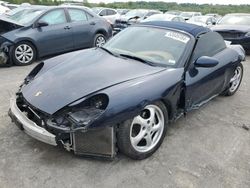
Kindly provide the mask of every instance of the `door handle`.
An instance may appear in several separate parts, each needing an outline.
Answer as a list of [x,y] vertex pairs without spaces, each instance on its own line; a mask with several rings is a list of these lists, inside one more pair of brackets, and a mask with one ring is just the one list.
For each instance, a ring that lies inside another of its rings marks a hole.
[[64,28],[65,30],[70,29],[72,28],[69,26],[65,26]]
[[93,21],[89,23],[91,24],[89,25],[93,25],[97,24]]

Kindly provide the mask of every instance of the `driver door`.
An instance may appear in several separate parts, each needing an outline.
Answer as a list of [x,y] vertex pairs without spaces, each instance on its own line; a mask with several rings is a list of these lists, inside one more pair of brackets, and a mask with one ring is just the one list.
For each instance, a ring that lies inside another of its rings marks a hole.
[[44,56],[53,54],[60,53],[67,51],[72,50],[74,45],[73,38],[72,30],[68,22],[65,12],[63,8],[59,8],[61,9],[55,9],[48,12],[39,19],[38,22],[40,21],[48,23],[48,26],[41,27],[35,28],[35,36],[39,53],[40,56]]
[[[208,33],[201,35],[197,42],[196,46],[194,50],[193,55],[187,69],[185,77],[186,87],[186,109],[188,110],[194,108],[199,105],[222,92],[222,88],[224,87],[226,66],[228,60],[225,58],[223,53],[221,53],[226,47],[225,42],[219,34],[215,32],[208,32]],[[214,58],[220,63],[214,67],[196,67],[195,64],[196,60],[202,56],[206,56]]]

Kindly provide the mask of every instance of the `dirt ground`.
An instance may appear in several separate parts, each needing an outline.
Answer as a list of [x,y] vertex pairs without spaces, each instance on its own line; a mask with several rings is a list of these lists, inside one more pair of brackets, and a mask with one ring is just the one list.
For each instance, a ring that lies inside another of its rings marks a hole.
[[115,187],[124,188],[130,187],[137,188],[145,188],[160,187],[167,188],[178,187],[227,188],[250,188],[250,130],[247,130],[250,126],[250,56],[248,56],[247,61],[243,62],[245,70],[242,84],[238,92],[233,97],[218,97],[198,110],[191,112],[184,118],[179,119],[176,123],[171,125],[169,129],[166,137],[160,149],[151,157],[142,161],[134,161],[120,155],[113,161],[108,161],[78,157],[59,148],[47,145],[33,139],[19,130],[10,120],[7,114],[9,106],[9,98],[14,93],[24,77],[35,65],[23,67],[0,68],[0,175],[0,188],[28,187],[44,187],[48,188],[53,187],[107,187],[111,188]]

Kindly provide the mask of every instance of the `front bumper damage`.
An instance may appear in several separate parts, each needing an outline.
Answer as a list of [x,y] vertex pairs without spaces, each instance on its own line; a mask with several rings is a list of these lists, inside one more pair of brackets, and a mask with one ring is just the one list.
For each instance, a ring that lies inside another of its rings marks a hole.
[[0,65],[6,65],[8,60],[8,57],[5,52],[0,49]]
[[40,126],[35,119],[34,121],[28,117],[27,113],[23,111],[18,107],[17,102],[15,98],[11,98],[10,103],[9,115],[14,123],[22,130],[27,134],[32,137],[38,140],[53,146],[62,145],[65,149],[69,151],[73,151],[77,155],[81,155],[98,157],[113,158],[116,156],[115,141],[115,131],[113,126],[109,126],[100,128],[94,128],[71,130],[53,130],[50,126],[49,128],[42,124]]
[[10,55],[10,52],[13,48],[13,43],[4,38],[5,37],[0,36],[0,66],[6,66],[6,65],[8,66],[12,64],[12,63],[9,53]]

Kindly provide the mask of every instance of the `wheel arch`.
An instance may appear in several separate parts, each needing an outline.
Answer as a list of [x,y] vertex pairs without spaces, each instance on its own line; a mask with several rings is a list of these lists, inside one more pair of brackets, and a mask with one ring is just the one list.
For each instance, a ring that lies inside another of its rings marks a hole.
[[97,34],[102,34],[106,37],[108,37],[108,32],[103,29],[99,29],[95,32],[95,36]]
[[32,44],[36,51],[36,55],[35,59],[39,58],[39,51],[37,45],[36,46],[35,41],[29,38],[20,38],[14,42],[15,44],[15,45],[22,42],[27,42]]

